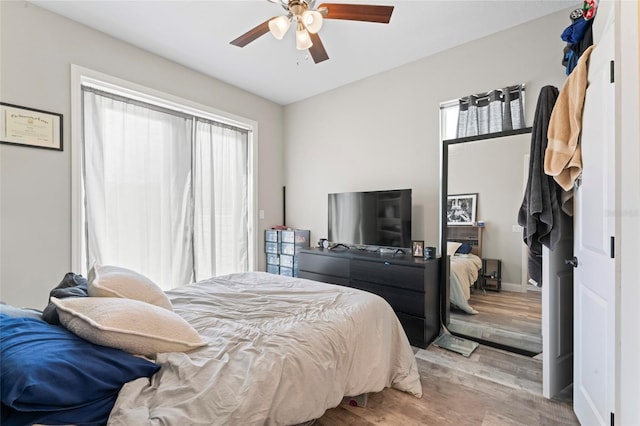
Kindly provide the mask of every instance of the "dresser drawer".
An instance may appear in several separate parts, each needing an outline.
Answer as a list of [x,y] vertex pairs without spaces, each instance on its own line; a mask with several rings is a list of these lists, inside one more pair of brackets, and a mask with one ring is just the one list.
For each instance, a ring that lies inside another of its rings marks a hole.
[[280,259],[279,255],[271,253],[268,253],[266,254],[267,264],[272,265],[279,265],[280,263]]
[[393,264],[387,262],[359,260],[353,260],[351,263],[351,276],[352,280],[364,281],[399,288],[407,289],[419,292],[424,292],[425,281],[424,276],[424,268]]
[[275,254],[279,254],[280,252],[280,244],[275,242],[265,242],[265,251],[266,253]]
[[291,277],[295,276],[294,273],[294,269],[287,267],[280,266],[280,272],[279,270],[280,275]]
[[316,273],[305,271],[299,270],[299,278],[302,278],[320,282],[339,285],[348,287],[350,286],[350,282],[349,278],[318,274]]
[[387,301],[394,311],[401,312],[423,318],[425,309],[425,298],[423,293],[407,290],[400,290],[396,288],[371,283],[371,281],[365,282],[352,279],[349,286],[378,295]]
[[427,331],[427,325],[424,319],[422,318],[397,312],[396,314],[404,330],[411,345],[422,348],[426,348],[432,339],[432,334],[431,330]]
[[301,250],[305,248],[306,247],[293,243],[288,243],[282,242],[280,245],[280,253],[293,256],[298,254]]
[[327,275],[346,278],[348,282],[350,274],[350,260],[347,258],[310,254],[302,251],[299,255],[299,265],[300,271],[304,271],[323,275]]
[[294,244],[307,248],[309,247],[310,230],[282,230],[281,233],[281,241],[284,243],[296,243]]
[[265,241],[268,242],[276,242],[274,243],[280,242],[280,232],[277,230],[265,230]]

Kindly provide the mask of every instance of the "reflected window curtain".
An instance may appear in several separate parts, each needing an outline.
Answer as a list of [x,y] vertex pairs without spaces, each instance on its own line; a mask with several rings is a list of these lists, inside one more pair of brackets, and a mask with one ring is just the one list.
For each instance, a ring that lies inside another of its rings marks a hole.
[[194,262],[196,280],[229,273],[248,271],[249,234],[248,229],[248,131],[206,120],[197,119],[195,135],[194,178]]
[[363,236],[364,238],[363,231],[362,215],[363,209],[362,199],[357,193],[350,193],[345,196],[345,201],[343,204],[344,208],[339,211],[339,220],[343,225],[342,229],[353,229],[353,235],[342,236],[335,242],[344,241],[351,241],[364,243]]
[[191,160],[192,119],[154,106],[84,87],[83,93],[84,167],[87,255],[89,267],[95,262],[120,266],[134,270],[148,277],[165,290],[192,282],[192,254]]

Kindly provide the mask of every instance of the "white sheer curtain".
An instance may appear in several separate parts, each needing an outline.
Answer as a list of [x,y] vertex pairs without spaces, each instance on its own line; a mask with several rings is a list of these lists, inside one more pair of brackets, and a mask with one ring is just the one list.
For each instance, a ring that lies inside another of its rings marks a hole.
[[194,226],[195,276],[197,280],[228,273],[247,271],[249,239],[248,226],[248,135],[247,131],[211,121],[196,119],[194,167],[194,199],[195,203]]
[[84,139],[84,166],[87,255],[88,265],[97,262],[130,268],[147,276],[164,289],[168,289],[191,282],[193,270],[191,176],[192,150],[192,118],[108,94],[95,92],[83,87]]

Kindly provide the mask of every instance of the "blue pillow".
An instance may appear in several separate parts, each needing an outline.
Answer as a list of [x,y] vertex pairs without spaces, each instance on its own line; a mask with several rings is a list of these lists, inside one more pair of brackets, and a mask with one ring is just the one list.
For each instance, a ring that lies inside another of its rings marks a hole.
[[19,426],[39,424],[50,425],[98,426],[103,426],[107,423],[108,418],[117,398],[117,393],[82,406],[54,411],[19,411],[2,404],[0,412],[0,423],[4,426]]
[[5,304],[4,302],[0,302],[0,314],[5,314],[12,317],[29,317],[38,319],[42,320],[42,312],[35,309],[25,308],[19,308],[9,305]]
[[[126,383],[141,377],[151,377],[160,367],[156,364],[118,349],[96,345],[79,337],[60,326],[55,326],[34,318],[16,318],[0,313],[0,390],[3,407],[3,424],[5,424],[5,406],[21,412],[43,413],[79,409],[95,402],[101,406],[105,422],[121,387]],[[62,420],[56,421],[55,412],[45,423],[54,424],[66,423]],[[82,424],[83,418],[75,418],[73,423]],[[92,417],[98,413],[89,413]]]
[[456,253],[461,254],[467,254],[471,253],[472,249],[472,246],[468,244],[464,243],[459,246],[459,247],[456,251]]

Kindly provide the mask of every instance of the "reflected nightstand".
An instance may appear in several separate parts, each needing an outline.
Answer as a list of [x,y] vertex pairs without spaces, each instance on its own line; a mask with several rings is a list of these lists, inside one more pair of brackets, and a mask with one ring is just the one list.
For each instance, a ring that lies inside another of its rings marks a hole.
[[483,290],[488,289],[488,290],[501,291],[501,259],[482,259],[481,286]]

